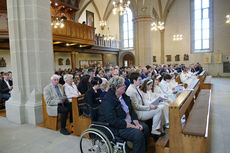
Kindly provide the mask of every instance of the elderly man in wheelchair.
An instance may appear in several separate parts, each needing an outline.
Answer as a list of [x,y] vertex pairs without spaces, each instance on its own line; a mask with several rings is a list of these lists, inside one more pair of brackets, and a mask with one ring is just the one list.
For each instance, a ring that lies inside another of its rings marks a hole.
[[130,98],[125,94],[125,89],[124,78],[117,76],[110,79],[109,84],[109,91],[105,96],[98,109],[97,114],[97,122],[92,121],[92,123],[88,129],[82,133],[80,140],[80,149],[82,153],[91,152],[95,152],[102,153],[106,152],[110,153],[123,151],[125,153],[128,149],[126,142],[131,142],[132,146],[132,153],[145,153],[147,148],[147,142],[149,135],[149,130],[147,125],[139,121],[138,121],[136,113],[132,107]]

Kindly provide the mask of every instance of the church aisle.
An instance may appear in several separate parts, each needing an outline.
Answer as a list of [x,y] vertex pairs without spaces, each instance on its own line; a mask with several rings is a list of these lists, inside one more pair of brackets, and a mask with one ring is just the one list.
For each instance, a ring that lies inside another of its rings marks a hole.
[[5,117],[0,117],[0,153],[78,153],[80,152],[79,145],[79,137],[73,136],[65,136],[56,131],[53,131],[48,129],[26,124],[22,125],[17,124],[7,121]]
[[230,124],[230,93],[230,78],[212,78],[213,89],[212,90],[211,112],[211,117],[209,127],[210,125],[209,138],[209,149],[208,153],[230,153],[230,128],[229,130]]
[[[26,124],[22,125],[17,124],[7,121],[5,117],[0,117],[0,153],[54,153],[62,153],[66,152],[71,153],[78,153],[80,152],[78,144],[79,144],[79,137],[73,136],[62,136],[59,132],[50,130],[48,129]],[[212,78],[213,87],[212,92],[211,116],[209,127],[210,125],[209,138],[209,144],[208,153],[230,153],[230,133],[229,129],[230,125],[230,100],[230,78]]]

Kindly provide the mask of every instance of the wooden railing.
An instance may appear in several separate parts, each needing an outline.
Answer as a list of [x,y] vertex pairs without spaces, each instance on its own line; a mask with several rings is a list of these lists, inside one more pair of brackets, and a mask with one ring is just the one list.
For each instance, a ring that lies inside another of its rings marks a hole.
[[120,40],[105,40],[105,36],[104,35],[96,34],[95,37],[95,42],[96,42],[95,46],[102,47],[115,48],[119,49],[119,46]]
[[87,25],[74,22],[66,20],[65,19],[64,24],[65,24],[63,28],[54,28],[53,26],[52,30],[53,36],[53,40],[58,41],[72,42],[73,43],[84,44],[95,45],[95,28]]

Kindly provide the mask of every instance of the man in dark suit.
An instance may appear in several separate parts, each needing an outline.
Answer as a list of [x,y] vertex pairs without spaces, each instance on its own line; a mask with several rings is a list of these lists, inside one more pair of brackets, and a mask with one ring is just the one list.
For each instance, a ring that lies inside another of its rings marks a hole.
[[0,90],[1,96],[0,98],[5,98],[3,99],[8,100],[11,96],[10,92],[13,88],[12,83],[10,80],[10,78],[9,73],[4,73],[4,76],[2,80],[0,80]]
[[118,136],[125,140],[131,141],[133,144],[133,148],[132,152],[135,153],[145,153],[148,141],[149,131],[148,126],[142,122],[138,121],[137,115],[132,107],[130,98],[125,93],[125,88],[124,79],[121,77],[114,77],[110,79],[109,84],[109,90],[105,96],[101,104],[100,105],[98,115],[99,113],[98,120],[104,122],[109,123],[109,128],[113,131],[114,135]]

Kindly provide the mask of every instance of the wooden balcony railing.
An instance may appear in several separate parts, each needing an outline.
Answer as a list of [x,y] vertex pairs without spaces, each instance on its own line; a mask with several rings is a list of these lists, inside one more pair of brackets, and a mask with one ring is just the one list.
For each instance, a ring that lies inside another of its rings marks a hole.
[[87,25],[74,22],[66,20],[65,19],[64,24],[65,24],[63,28],[52,28],[53,38],[54,41],[60,41],[76,43],[81,44],[95,45],[95,28]]
[[95,46],[102,47],[114,48],[119,49],[119,46],[120,40],[104,40],[104,35],[96,34],[95,37],[95,42],[96,42]]

